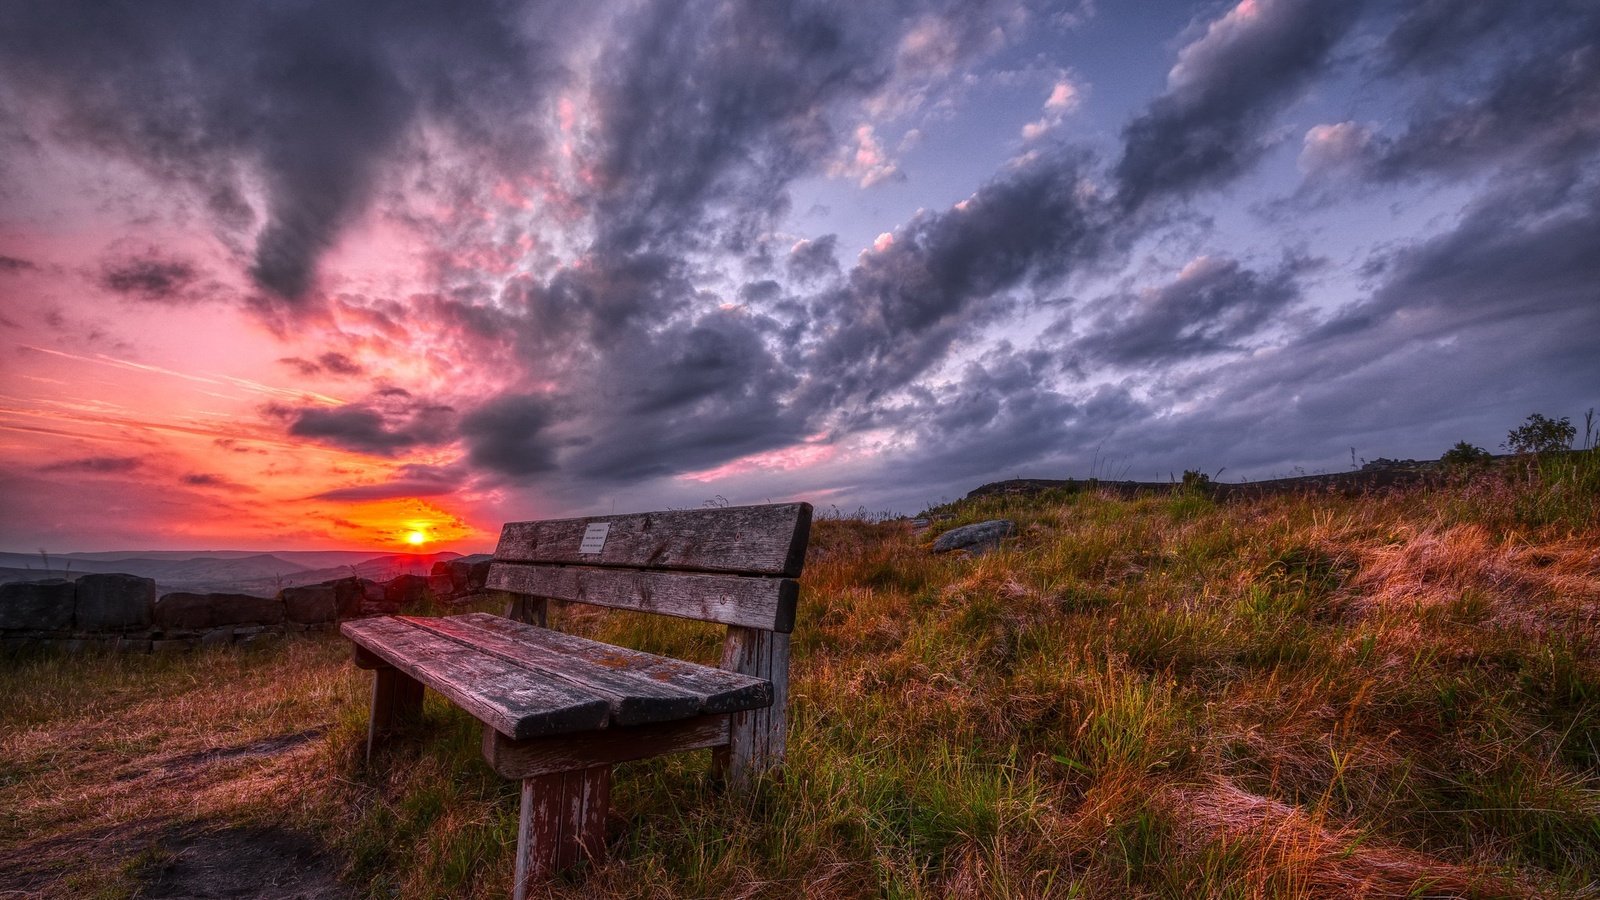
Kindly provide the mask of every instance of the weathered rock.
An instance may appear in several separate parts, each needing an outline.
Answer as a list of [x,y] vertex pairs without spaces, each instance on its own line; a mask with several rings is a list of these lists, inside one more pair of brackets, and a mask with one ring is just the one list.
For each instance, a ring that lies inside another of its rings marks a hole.
[[470,563],[467,587],[468,591],[479,591],[485,588],[492,559],[478,559]]
[[203,634],[199,639],[200,646],[208,648],[226,646],[232,643],[235,630],[231,627],[223,627],[210,630]]
[[72,582],[61,579],[50,579],[33,582],[23,582],[0,585],[0,630],[69,630],[73,625],[76,590]]
[[151,626],[156,598],[156,582],[152,579],[122,574],[85,574],[76,580],[76,607],[75,622],[77,629],[85,631],[105,631],[143,629]]
[[399,575],[384,584],[384,597],[387,604],[397,609],[402,606],[420,603],[427,599],[429,590],[428,577],[416,575]]
[[974,555],[981,555],[999,547],[1002,539],[1014,532],[1015,526],[1011,520],[989,520],[952,529],[940,535],[934,543],[932,550],[936,553],[941,553],[964,550]]
[[334,589],[337,614],[340,619],[354,617],[359,615],[364,592],[362,584],[363,579],[355,577],[350,577],[326,583]]
[[306,586],[286,588],[281,591],[279,596],[283,603],[285,615],[288,621],[301,624],[313,624],[331,621],[337,617],[338,611],[337,593],[334,586],[330,584],[319,584]]
[[427,578],[427,590],[436,598],[441,598],[453,596],[456,592],[453,578],[448,573],[443,575],[432,575]]
[[276,598],[265,598],[242,594],[220,593],[200,594],[181,592],[163,595],[155,606],[155,621],[158,626],[168,629],[209,629],[227,625],[280,624],[284,621],[284,603]]
[[193,649],[195,641],[186,639],[166,639],[151,641],[151,652],[156,654],[180,652],[184,652]]

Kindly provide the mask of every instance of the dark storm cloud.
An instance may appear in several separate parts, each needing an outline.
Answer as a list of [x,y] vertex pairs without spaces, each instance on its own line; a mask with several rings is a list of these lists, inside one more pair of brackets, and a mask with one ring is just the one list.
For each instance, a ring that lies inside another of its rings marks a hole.
[[1051,283],[1105,251],[1114,231],[1106,204],[1087,188],[1089,157],[1070,149],[1056,148],[1009,168],[957,207],[936,213],[922,212],[895,233],[892,245],[864,254],[842,287],[818,295],[811,309],[825,335],[806,361],[811,380],[801,389],[801,406],[816,411],[836,409],[853,402],[871,403],[916,378],[944,356],[954,342],[1009,310],[1008,292],[1035,283]]
[[140,253],[115,255],[103,261],[98,278],[99,284],[106,289],[124,297],[152,303],[188,303],[200,298],[193,290],[200,275],[195,264],[188,260],[164,254],[158,250],[151,248]]
[[[1552,16],[1508,39],[1499,34],[1461,36],[1461,51],[1472,53],[1478,66],[1486,59],[1495,60],[1491,71],[1467,79],[1475,89],[1458,96],[1441,96],[1430,90],[1418,105],[1405,131],[1395,138],[1374,140],[1369,148],[1368,175],[1384,181],[1424,174],[1465,175],[1483,167],[1508,164],[1548,168],[1572,165],[1600,151],[1600,7],[1588,3],[1581,9],[1543,10]],[[1542,37],[1533,47],[1515,38],[1530,30]]]
[[256,488],[236,482],[221,475],[210,473],[190,473],[183,476],[181,480],[184,484],[197,487],[214,488],[241,493],[254,493],[258,492]]
[[300,374],[308,377],[325,373],[340,376],[358,376],[365,372],[364,368],[344,354],[329,350],[312,360],[296,357],[281,358],[277,361],[290,367]]
[[133,160],[163,178],[194,185],[222,231],[242,234],[258,217],[245,198],[243,165],[257,170],[268,194],[250,271],[257,284],[284,299],[300,299],[311,286],[317,260],[368,199],[381,166],[420,117],[443,126],[468,145],[524,154],[537,151],[537,130],[526,125],[549,75],[536,60],[537,50],[519,23],[527,4],[423,0],[399,6],[382,2],[249,4],[69,0],[48,4],[8,4],[0,10],[0,72],[15,85],[26,84],[36,117],[23,131],[45,130]]
[[777,323],[732,311],[719,310],[619,346],[617,358],[636,361],[603,380],[603,395],[615,396],[621,404],[615,415],[597,416],[592,425],[593,440],[573,455],[570,468],[588,477],[622,481],[713,466],[729,459],[791,443],[802,436],[803,421],[781,401],[797,379],[769,348],[765,336]]
[[[473,464],[504,475],[522,478],[554,470],[557,442],[549,430],[556,420],[556,412],[549,398],[531,395],[505,394],[482,405],[465,416],[461,424],[461,433],[469,448],[468,457]],[[636,453],[643,448],[633,447]]]
[[334,489],[313,495],[312,499],[358,502],[415,497],[440,496],[459,491],[466,482],[466,473],[459,468],[412,464],[399,467],[391,481]]
[[790,251],[785,261],[785,268],[790,278],[804,282],[808,282],[838,274],[837,245],[838,239],[836,234],[829,234],[818,238],[799,241]]
[[1557,174],[1529,176],[1507,182],[1472,203],[1456,228],[1376,261],[1383,280],[1369,297],[1307,336],[1307,344],[1374,333],[1411,340],[1445,336],[1464,326],[1533,321],[1546,315],[1575,314],[1592,320],[1600,329],[1600,172],[1575,183]]
[[1123,130],[1124,148],[1114,173],[1124,207],[1135,208],[1159,196],[1181,196],[1222,184],[1245,172],[1265,151],[1264,135],[1274,115],[1294,99],[1323,68],[1333,48],[1355,22],[1362,3],[1351,0],[1258,0],[1244,14],[1245,4],[1210,24],[1204,35],[1183,48],[1169,79],[1169,88]]
[[1174,280],[1158,288],[1135,294],[1121,294],[1101,299],[1096,306],[1100,311],[1087,322],[1085,336],[1071,345],[1073,349],[1112,364],[1126,366],[1177,362],[1194,356],[1231,349],[1256,334],[1300,299],[1299,277],[1315,263],[1301,258],[1291,258],[1271,272],[1261,273],[1242,267],[1237,260],[1203,257],[1189,264]]
[[709,218],[716,217],[716,236],[733,247],[748,241],[774,211],[783,208],[788,181],[834,150],[834,134],[826,115],[830,104],[844,97],[859,97],[885,80],[889,72],[880,47],[893,22],[871,20],[868,9],[821,3],[751,4],[669,3],[646,6],[642,15],[621,20],[611,66],[602,68],[595,98],[602,120],[596,210],[601,229],[594,248],[599,257],[683,246],[699,239]]
[[453,439],[456,415],[451,407],[437,403],[411,402],[410,397],[386,397],[379,395],[366,402],[333,407],[276,408],[270,412],[288,422],[288,433],[359,452],[390,456],[414,447],[437,445]]
[[144,460],[138,457],[96,456],[58,462],[39,467],[41,472],[64,473],[114,474],[131,472],[143,466]]

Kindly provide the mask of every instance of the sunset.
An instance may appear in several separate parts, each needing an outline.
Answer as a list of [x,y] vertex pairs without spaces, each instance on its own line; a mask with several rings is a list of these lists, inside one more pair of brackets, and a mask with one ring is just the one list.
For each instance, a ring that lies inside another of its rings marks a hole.
[[375,897],[1335,897],[1595,897],[1600,854],[1600,0],[595,0],[0,0],[0,810],[0,895]]
[[1536,409],[1573,417],[1595,402],[1596,365],[1595,24],[1587,4],[1426,5],[1255,2],[1114,7],[963,4],[899,10],[670,5],[603,12],[498,4],[243,6],[9,4],[0,28],[4,161],[0,168],[0,323],[5,339],[0,543],[11,549],[395,547],[425,522],[437,547],[485,548],[499,522],[522,516],[804,497],[827,506],[908,512],[996,477],[1086,477],[1096,463],[1144,480],[1195,467],[1236,479],[1346,469],[1355,457],[1433,458],[1457,439],[1494,446],[1504,423]]

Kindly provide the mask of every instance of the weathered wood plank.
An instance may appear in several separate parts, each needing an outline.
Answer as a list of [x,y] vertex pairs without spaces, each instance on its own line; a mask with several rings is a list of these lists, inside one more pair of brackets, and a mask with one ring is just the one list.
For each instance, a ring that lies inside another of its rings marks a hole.
[[423,684],[395,668],[385,665],[380,667],[374,667],[373,686],[370,710],[367,744],[367,762],[371,762],[375,750],[388,737],[420,719],[424,694]]
[[524,778],[603,764],[607,765],[665,754],[726,745],[729,739],[729,715],[717,714],[675,722],[602,730],[580,734],[552,736],[519,741],[510,739],[491,728],[484,729],[483,752],[486,760],[497,773],[506,778]]
[[736,789],[744,789],[758,776],[781,765],[785,754],[787,727],[786,723],[790,635],[745,628],[731,627],[724,644],[722,668],[769,680],[773,687],[773,702],[770,707],[733,713],[730,719],[729,747],[713,756],[716,768],[724,773],[730,785]]
[[[802,569],[813,509],[806,502],[757,506],[657,512],[506,524],[494,556],[499,561],[631,567],[798,577]],[[609,525],[599,553],[579,552],[591,525]]]
[[793,629],[799,582],[790,579],[576,566],[558,566],[497,562],[491,565],[487,584],[491,588],[555,599],[784,632]]
[[514,890],[514,900],[523,900],[553,876],[585,859],[599,863],[605,856],[605,820],[609,806],[611,774],[609,765],[549,774],[523,779]]
[[531,675],[528,670],[390,616],[343,623],[340,632],[399,670],[433,688],[488,725],[510,737],[522,738],[603,727],[610,715],[610,702],[588,691]]
[[[578,636],[517,623],[486,613],[471,613],[440,620],[416,620],[424,623],[451,622],[470,630],[461,632],[464,638],[495,652],[524,653],[527,661],[535,666],[551,660],[561,663],[561,675],[617,691],[646,691],[648,697],[664,689],[695,698],[699,706],[692,713],[722,713],[771,705],[771,685],[762,679],[726,670],[603,643]],[[613,725],[643,724],[617,719],[614,714]],[[604,682],[588,677],[597,669]]]
[[619,665],[608,667],[599,661],[568,654],[540,644],[541,633],[551,632],[481,613],[484,619],[503,623],[510,629],[523,629],[513,637],[493,627],[482,627],[465,616],[432,619],[404,617],[406,621],[526,669],[551,681],[566,682],[595,696],[604,698],[611,705],[608,726],[623,726],[653,722],[677,720],[699,714],[704,704],[703,696],[677,688],[670,683],[632,676]]

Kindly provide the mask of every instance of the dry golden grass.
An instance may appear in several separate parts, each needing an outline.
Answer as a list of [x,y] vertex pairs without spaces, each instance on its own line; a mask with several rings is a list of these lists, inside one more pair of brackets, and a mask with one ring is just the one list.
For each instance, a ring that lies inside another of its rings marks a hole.
[[[1005,515],[1021,527],[1006,549],[982,558],[935,557],[904,522],[819,521],[814,535],[796,638],[789,766],[747,798],[721,795],[708,783],[703,753],[619,767],[607,863],[550,888],[555,896],[716,897],[1600,897],[1600,520],[1563,493],[1560,515],[1512,515],[1542,484],[1492,483],[1369,498],[1279,497],[1217,505],[1197,495],[1122,500],[1089,494],[982,500],[939,510],[949,525]],[[366,896],[499,897],[509,892],[516,794],[482,765],[471,718],[431,697],[421,733],[368,769],[361,762],[364,684],[333,637],[256,653],[218,653],[173,660],[98,658],[20,660],[0,669],[0,853],[80,853],[82,843],[165,818],[281,822],[316,831],[347,861],[346,880]],[[718,629],[693,623],[568,609],[566,627],[616,642],[706,660],[716,658]],[[137,871],[121,861],[137,841],[87,883],[109,896],[137,887]]]

